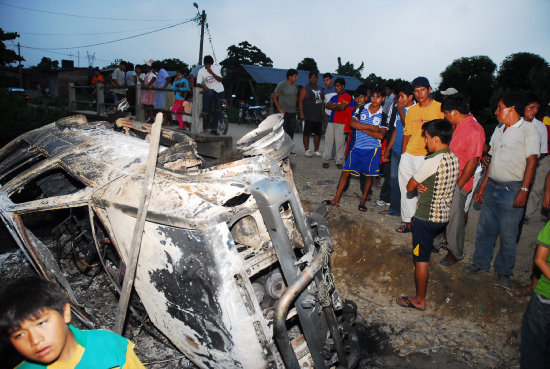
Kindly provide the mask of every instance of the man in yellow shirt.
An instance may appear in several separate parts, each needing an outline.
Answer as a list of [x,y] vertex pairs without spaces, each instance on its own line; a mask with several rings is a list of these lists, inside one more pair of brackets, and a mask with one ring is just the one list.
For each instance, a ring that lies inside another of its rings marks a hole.
[[418,199],[416,192],[407,192],[406,187],[409,180],[418,170],[423,162],[427,152],[425,140],[422,134],[422,125],[426,122],[436,119],[440,119],[444,118],[441,108],[441,104],[431,98],[430,94],[432,90],[427,77],[417,77],[411,82],[415,98],[418,103],[410,108],[405,118],[404,136],[402,143],[402,154],[400,163],[398,176],[401,193],[401,216],[404,224],[395,230],[400,233],[406,233],[411,231],[411,220],[415,212]]

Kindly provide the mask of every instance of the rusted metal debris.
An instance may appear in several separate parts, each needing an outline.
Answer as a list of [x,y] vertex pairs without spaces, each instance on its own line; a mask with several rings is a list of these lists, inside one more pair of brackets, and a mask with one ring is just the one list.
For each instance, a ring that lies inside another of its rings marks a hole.
[[[197,152],[195,142],[185,134],[164,131],[160,134],[176,143],[172,147],[161,146],[145,224],[134,287],[150,321],[199,368],[214,368],[353,367],[357,362],[357,342],[351,327],[353,311],[343,311],[347,305],[337,297],[330,269],[331,242],[325,218],[317,213],[306,214],[299,200],[288,158],[293,143],[282,129],[282,115],[271,116],[238,142],[240,159],[209,167]],[[0,215],[10,233],[38,272],[59,284],[67,293],[77,315],[91,321],[72,291],[70,283],[59,269],[58,260],[71,247],[81,271],[100,264],[118,292],[121,288],[136,216],[138,199],[145,171],[148,143],[132,134],[136,131],[148,132],[151,125],[121,119],[116,124],[125,131],[117,131],[107,122],[88,122],[83,115],[66,118],[20,136],[0,150]],[[57,250],[45,241],[49,236],[42,231],[44,227],[56,228],[55,237],[64,238]]]

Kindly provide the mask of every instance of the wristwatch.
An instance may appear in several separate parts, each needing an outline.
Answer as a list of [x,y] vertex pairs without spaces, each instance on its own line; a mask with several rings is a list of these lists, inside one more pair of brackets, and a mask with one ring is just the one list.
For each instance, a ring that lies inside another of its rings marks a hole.
[[529,192],[529,188],[525,187],[521,187],[520,190],[525,192]]

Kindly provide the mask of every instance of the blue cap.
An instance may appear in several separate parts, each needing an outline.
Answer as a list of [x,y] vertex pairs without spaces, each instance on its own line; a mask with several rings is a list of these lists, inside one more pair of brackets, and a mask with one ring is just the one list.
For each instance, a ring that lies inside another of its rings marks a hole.
[[422,76],[421,76],[414,79],[411,84],[413,89],[414,89],[418,87],[424,87],[429,88],[431,87],[429,82],[427,78]]

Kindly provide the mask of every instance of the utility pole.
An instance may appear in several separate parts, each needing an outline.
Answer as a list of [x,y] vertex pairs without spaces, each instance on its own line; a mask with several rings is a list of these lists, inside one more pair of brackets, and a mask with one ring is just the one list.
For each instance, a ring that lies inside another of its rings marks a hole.
[[20,48],[20,44],[19,41],[17,45],[18,47],[18,55],[20,59],[19,60],[18,68],[19,76],[19,87],[22,88],[23,88],[22,77],[22,73],[21,56]]
[[198,65],[200,65],[202,64],[203,54],[203,48],[204,32],[206,16],[205,12],[203,9],[201,16],[201,29],[200,44],[200,48]]

